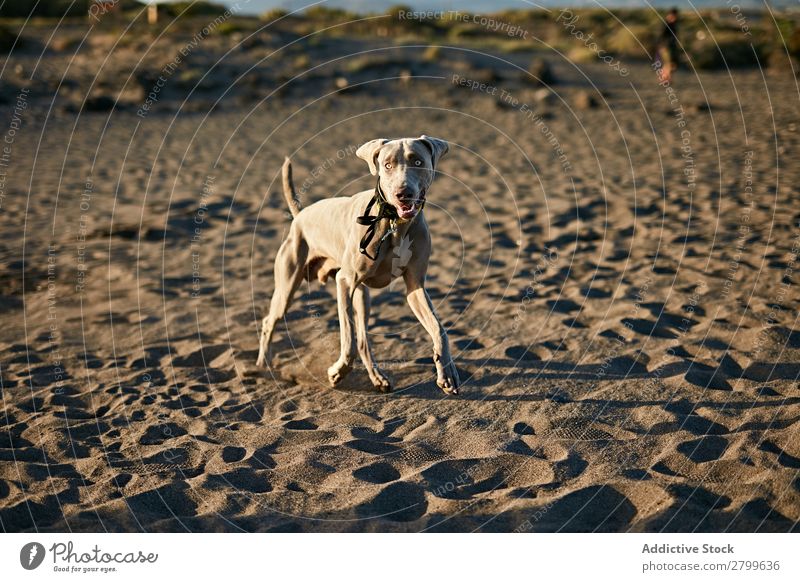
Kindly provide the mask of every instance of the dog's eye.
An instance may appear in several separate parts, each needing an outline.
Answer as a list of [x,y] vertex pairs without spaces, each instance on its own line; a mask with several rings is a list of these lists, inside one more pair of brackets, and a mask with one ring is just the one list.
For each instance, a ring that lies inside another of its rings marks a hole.
[[422,166],[422,161],[418,159],[414,161],[415,166]]
[[384,164],[384,167],[388,170],[390,170],[392,168],[392,164],[387,162],[387,163]]

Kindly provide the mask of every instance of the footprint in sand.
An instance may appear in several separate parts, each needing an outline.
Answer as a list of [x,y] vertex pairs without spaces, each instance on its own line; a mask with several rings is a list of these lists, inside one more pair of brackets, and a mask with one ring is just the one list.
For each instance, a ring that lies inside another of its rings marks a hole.
[[566,532],[617,531],[624,531],[636,515],[637,509],[628,498],[614,487],[606,485],[593,485],[570,493],[546,506],[540,523],[543,531],[551,531],[555,529]]
[[274,453],[274,447],[262,447],[253,452],[252,456],[248,460],[249,465],[257,469],[270,469],[275,468],[277,464],[272,457],[272,453]]
[[143,445],[157,445],[162,444],[168,440],[188,434],[186,430],[175,423],[166,423],[162,425],[150,426],[140,438],[138,442]]
[[716,460],[722,457],[729,445],[728,441],[724,437],[711,435],[698,439],[682,442],[677,446],[677,450],[691,460],[697,463],[702,463]]
[[358,439],[345,443],[345,446],[365,453],[382,456],[393,454],[401,450],[397,447],[387,443],[376,441],[362,439]]
[[284,426],[286,429],[293,430],[305,431],[316,430],[319,426],[307,419],[302,420],[292,420],[285,423]]
[[526,346],[516,345],[515,346],[511,346],[505,350],[505,354],[507,357],[517,361],[528,362],[539,361],[542,359],[534,352],[529,350]]
[[419,486],[411,483],[400,482],[391,484],[382,489],[373,499],[357,507],[357,514],[363,518],[381,518],[396,522],[408,522],[415,521],[425,515],[428,506],[423,489]]
[[225,345],[210,345],[204,347],[185,356],[177,356],[173,358],[172,364],[176,367],[211,367],[216,364],[214,362],[229,350],[231,346]]
[[173,520],[177,518],[193,517],[197,515],[197,505],[189,496],[190,487],[186,482],[179,481],[174,483],[154,489],[126,498],[126,502],[131,511],[142,525],[163,520]]
[[777,460],[779,464],[785,467],[793,469],[800,469],[800,459],[791,455],[772,442],[767,440],[766,440],[758,447],[763,451],[775,454],[777,455]]
[[687,371],[684,376],[685,380],[690,383],[701,388],[708,389],[729,391],[733,390],[732,386],[728,383],[726,374],[719,369],[697,362],[693,362]]
[[220,475],[215,475],[209,476],[209,483],[223,489],[230,489],[231,487],[238,491],[252,493],[266,493],[272,491],[273,488],[263,472],[258,472],[249,468],[242,468]]
[[222,452],[222,457],[224,462],[229,463],[235,463],[241,461],[246,455],[246,449],[241,447],[231,446],[225,446]]
[[261,423],[263,419],[264,411],[263,405],[251,403],[242,410],[237,413],[237,418],[242,421],[253,423]]
[[382,484],[391,482],[400,478],[400,473],[395,467],[388,463],[382,462],[378,462],[359,469],[353,472],[353,476],[359,480],[374,484]]

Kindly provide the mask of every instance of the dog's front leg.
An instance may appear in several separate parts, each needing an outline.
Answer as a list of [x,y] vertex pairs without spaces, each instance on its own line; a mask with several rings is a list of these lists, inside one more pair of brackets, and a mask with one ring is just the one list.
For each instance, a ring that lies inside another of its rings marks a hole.
[[355,347],[353,321],[353,309],[352,300],[353,282],[349,276],[345,275],[344,271],[340,270],[336,276],[338,310],[340,329],[341,351],[339,359],[328,369],[328,375],[331,385],[335,387],[351,370],[355,354]]
[[433,309],[432,304],[423,284],[424,275],[421,282],[411,271],[406,271],[407,300],[411,310],[432,338],[434,351],[433,358],[437,373],[437,384],[445,393],[457,395],[459,390],[459,380],[458,373],[450,353],[448,337],[445,330]]
[[384,372],[380,369],[374,361],[370,346],[368,332],[368,326],[370,311],[370,295],[369,288],[362,284],[356,287],[353,296],[353,303],[358,351],[372,383],[383,392],[391,392],[391,382]]

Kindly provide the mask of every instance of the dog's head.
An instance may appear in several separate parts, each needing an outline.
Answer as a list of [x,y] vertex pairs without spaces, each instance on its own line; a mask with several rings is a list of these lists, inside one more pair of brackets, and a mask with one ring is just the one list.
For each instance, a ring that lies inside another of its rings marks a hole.
[[384,139],[375,139],[364,144],[356,150],[356,155],[368,162],[371,174],[379,176],[380,184],[389,204],[394,206],[400,219],[407,220],[414,218],[421,208],[427,191],[433,180],[435,168],[439,160],[448,150],[448,144],[443,140],[422,135],[418,138],[406,138],[390,140]]

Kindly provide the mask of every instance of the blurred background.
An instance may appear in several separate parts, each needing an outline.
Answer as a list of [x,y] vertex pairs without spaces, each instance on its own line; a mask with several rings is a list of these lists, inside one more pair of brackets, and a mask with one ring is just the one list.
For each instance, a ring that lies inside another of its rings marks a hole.
[[[788,9],[792,2],[729,2],[714,0],[693,3],[691,10],[686,2],[546,2],[542,4],[509,1],[505,5],[486,2],[423,2],[400,6],[381,2],[361,11],[358,2],[306,3],[245,0],[215,3],[201,1],[148,4],[133,0],[43,0],[33,3],[21,0],[5,0],[0,7],[0,52],[16,57],[14,63],[6,62],[0,97],[8,101],[30,71],[24,60],[46,54],[47,62],[29,82],[33,96],[57,93],[56,109],[78,107],[88,89],[86,108],[132,107],[144,100],[170,51],[186,43],[209,23],[213,23],[198,50],[188,56],[176,78],[159,95],[162,109],[175,100],[215,100],[224,86],[228,101],[257,99],[265,88],[280,85],[281,91],[296,92],[327,77],[333,85],[361,81],[377,68],[401,69],[411,76],[439,61],[440,45],[456,45],[510,57],[513,62],[531,66],[535,78],[551,63],[536,59],[556,55],[578,65],[597,63],[599,46],[603,56],[632,65],[652,62],[664,25],[664,16],[673,3],[683,9],[679,28],[680,58],[689,69],[698,71],[748,67],[790,71],[800,52],[800,11]],[[344,54],[349,48],[344,39],[358,43],[435,44],[426,51],[406,51],[402,59],[362,56],[351,58],[335,67],[323,67],[286,87],[283,82],[321,63],[332,49]],[[259,64],[232,87],[228,86],[245,63]],[[280,58],[263,62],[264,57],[291,40],[302,39],[281,51]],[[58,63],[71,60],[71,67],[59,84]],[[402,18],[403,14],[421,10],[439,12],[420,18]],[[92,59],[108,56],[100,72]],[[483,75],[491,75],[498,67],[497,63],[486,66]],[[133,77],[119,87],[115,79]],[[222,60],[211,72],[207,64]],[[492,27],[485,19],[504,25]]]

